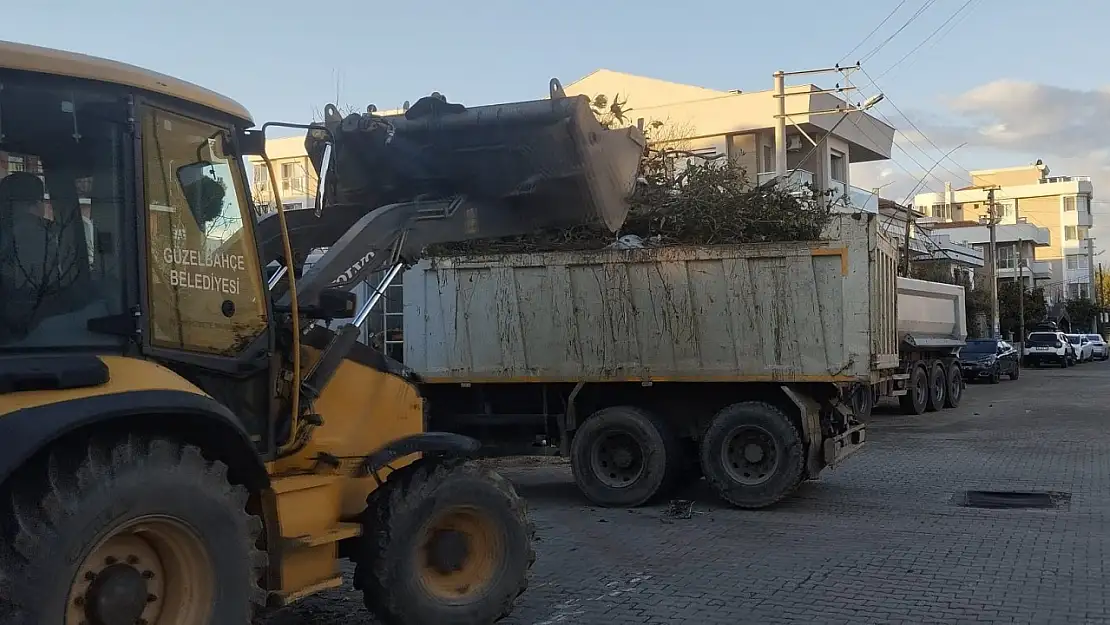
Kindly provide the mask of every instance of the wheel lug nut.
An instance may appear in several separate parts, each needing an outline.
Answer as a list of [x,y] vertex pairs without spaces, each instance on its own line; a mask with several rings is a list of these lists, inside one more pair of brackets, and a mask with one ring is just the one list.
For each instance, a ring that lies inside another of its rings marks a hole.
[[105,564],[110,566],[116,564],[118,561],[115,557],[111,556],[109,556],[105,558]]
[[84,576],[84,577],[87,581],[91,581],[95,579],[96,578],[96,574],[95,573],[91,571],[87,571]]
[[139,562],[139,558],[137,556],[133,555],[129,555],[127,558],[127,563],[131,565],[137,564]]
[[77,596],[74,600],[74,604],[79,607],[84,605],[85,601],[83,596]]
[[142,577],[148,580],[153,579],[155,576],[153,572],[153,571],[148,570],[144,570],[142,573]]
[[151,603],[156,601],[158,597],[154,594],[152,593],[147,595],[146,599],[148,603]]

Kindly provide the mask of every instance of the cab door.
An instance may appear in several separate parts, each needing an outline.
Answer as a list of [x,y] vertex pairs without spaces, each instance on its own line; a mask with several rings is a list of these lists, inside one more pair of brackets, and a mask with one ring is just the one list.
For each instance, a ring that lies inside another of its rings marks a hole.
[[140,108],[142,203],[140,207],[145,259],[145,351],[184,375],[238,414],[257,442],[268,446],[266,438],[272,383],[269,373],[273,345],[268,298],[254,242],[253,217],[240,160],[224,152],[228,128],[145,103]]

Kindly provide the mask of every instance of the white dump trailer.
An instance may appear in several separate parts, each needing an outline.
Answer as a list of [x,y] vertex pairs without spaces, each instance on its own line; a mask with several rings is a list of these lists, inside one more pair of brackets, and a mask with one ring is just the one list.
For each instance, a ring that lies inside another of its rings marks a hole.
[[888,370],[891,375],[881,375],[878,383],[872,385],[871,401],[866,403],[866,392],[853,396],[855,413],[866,413],[880,396],[897,396],[904,413],[921,414],[928,410],[958,407],[965,385],[957,356],[966,339],[965,291],[962,286],[898,277],[897,282],[896,330],[899,344],[897,369]]
[[640,505],[702,472],[726,500],[741,507],[761,508],[787,496],[799,483],[861,448],[866,431],[841,399],[841,389],[858,384],[876,387],[899,362],[895,317],[896,252],[871,215],[839,215],[821,241],[457,257],[426,259],[404,274],[404,363],[422,377],[432,427],[473,435],[487,444],[487,453],[568,453],[579,488],[595,503],[614,506]]

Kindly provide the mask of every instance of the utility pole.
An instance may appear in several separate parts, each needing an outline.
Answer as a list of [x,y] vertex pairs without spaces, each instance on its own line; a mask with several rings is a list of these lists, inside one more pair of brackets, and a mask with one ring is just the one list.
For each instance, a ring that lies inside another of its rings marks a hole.
[[1024,297],[1026,292],[1024,278],[1023,241],[1019,235],[1017,246],[1017,255],[1016,253],[1019,277],[1019,326],[1018,339],[1024,348],[1025,326]]
[[[775,173],[776,181],[781,184],[789,173],[786,140],[786,130],[788,122],[793,123],[815,148],[819,145],[819,141],[810,136],[787,115],[786,98],[795,95],[811,96],[817,94],[837,94],[857,89],[849,85],[842,87],[838,84],[835,89],[823,89],[804,91],[793,94],[786,94],[786,77],[834,73],[846,73],[860,68],[858,62],[855,66],[835,67],[786,72],[781,70],[774,72],[774,96],[776,100],[775,151]],[[817,111],[806,111],[800,114],[812,116],[821,114],[840,113],[845,114],[837,123],[846,118],[848,111],[865,110],[884,98],[881,93],[869,99],[869,103],[857,109],[849,105],[843,108]],[[826,135],[831,134],[835,126]]]
[[996,227],[999,222],[995,202],[995,190],[999,187],[993,186],[988,189],[988,199],[987,203],[988,211],[989,244],[991,301],[993,337],[1000,338],[1000,324],[998,300],[997,277]]
[[903,250],[903,260],[905,277],[912,278],[911,263],[910,261],[911,257],[910,243],[911,235],[911,229],[914,222],[913,209],[907,206],[906,215],[906,224],[904,233]]
[[782,183],[787,171],[786,124],[787,126],[785,87],[785,72],[780,70],[774,73],[774,86],[777,109],[775,132],[774,140],[775,144],[775,173],[777,182]]

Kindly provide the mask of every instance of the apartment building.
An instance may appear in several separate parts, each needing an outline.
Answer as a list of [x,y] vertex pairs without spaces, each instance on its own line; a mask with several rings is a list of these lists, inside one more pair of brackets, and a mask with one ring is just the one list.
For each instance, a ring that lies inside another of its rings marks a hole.
[[[988,228],[978,228],[988,215],[988,189],[993,188],[997,214],[1002,218],[997,232],[999,269],[1014,271],[1016,267],[1018,246],[1022,246],[1022,251],[1034,254],[1023,269],[1031,269],[1037,286],[1042,286],[1051,301],[1091,297],[1093,293],[1093,240],[1089,235],[1092,221],[1091,202],[1094,190],[1088,176],[1051,176],[1047,165],[1039,161],[1033,165],[984,170],[970,171],[972,186],[956,189],[949,183],[943,192],[922,193],[915,196],[914,207],[940,226],[951,223],[964,231],[950,231],[954,239],[963,234],[969,243],[985,249],[990,241]],[[1021,224],[1034,228],[1003,228]],[[998,232],[1005,232],[1005,238],[999,238]]]
[[[267,155],[273,166],[283,206],[287,209],[300,209],[314,206],[317,186],[317,176],[304,147],[305,135],[297,135],[292,137],[269,139],[266,143]],[[259,210],[265,213],[266,207],[273,208],[273,195],[268,170],[259,156],[249,156],[248,161],[253,199]]]

